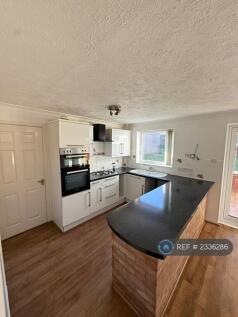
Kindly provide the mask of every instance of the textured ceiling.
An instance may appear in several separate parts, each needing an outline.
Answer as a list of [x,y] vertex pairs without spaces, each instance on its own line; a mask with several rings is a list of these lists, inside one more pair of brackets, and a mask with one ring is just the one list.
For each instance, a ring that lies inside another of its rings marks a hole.
[[105,107],[110,104],[122,104],[122,112],[117,120],[124,122],[134,122],[145,121],[210,112],[238,109],[238,5],[236,0],[140,0],[66,0],[29,1],[1,0],[0,5],[0,101],[34,108],[52,110],[104,119],[108,119],[109,115]]

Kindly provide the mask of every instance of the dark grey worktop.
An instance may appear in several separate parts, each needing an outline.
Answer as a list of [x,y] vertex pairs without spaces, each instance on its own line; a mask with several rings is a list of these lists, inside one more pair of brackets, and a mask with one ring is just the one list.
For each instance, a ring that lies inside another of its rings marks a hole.
[[[178,238],[199,204],[212,186],[213,182],[171,175],[168,175],[162,179],[168,181],[165,184],[143,195],[134,201],[110,212],[107,217],[108,223],[113,232],[124,241],[139,250],[147,254],[157,258],[163,259],[164,255],[160,254],[158,247],[159,242],[165,239],[174,239]],[[130,172],[131,169],[128,168],[121,171],[121,174]]]

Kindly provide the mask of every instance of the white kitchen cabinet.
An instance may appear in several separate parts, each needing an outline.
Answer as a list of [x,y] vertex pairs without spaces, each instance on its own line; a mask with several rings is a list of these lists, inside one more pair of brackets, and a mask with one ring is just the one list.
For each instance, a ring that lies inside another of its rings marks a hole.
[[130,156],[130,151],[131,135],[131,131],[127,130],[119,129],[111,129],[107,130],[107,139],[111,140],[113,142],[106,142],[105,147],[105,153],[107,156],[116,157]]
[[89,146],[90,138],[90,125],[64,120],[59,120],[59,147],[61,148],[75,146],[80,146],[84,145]]
[[122,149],[122,156],[130,156],[130,150],[131,140],[130,142],[131,138],[131,131],[127,130],[120,130],[122,131],[121,135]]
[[96,181],[90,183],[90,189],[85,191],[73,194],[62,198],[63,221],[63,227],[70,225],[86,217],[90,216],[90,214],[94,213],[102,209],[115,203],[119,200],[119,176],[114,176],[112,177]]
[[102,196],[103,206],[106,207],[111,205],[115,203],[119,200],[119,176],[114,176],[112,177],[106,178],[102,180]]
[[81,219],[90,215],[91,211],[91,194],[90,190],[86,190],[86,191],[81,192],[70,195],[62,198],[62,205],[63,217],[62,222],[64,227],[73,223],[80,220]]
[[101,180],[99,180],[90,183],[91,201],[91,208],[90,212],[92,213],[97,211],[103,208],[103,204],[102,189],[102,185]]
[[145,193],[145,178],[143,177],[138,176],[129,174],[126,174],[125,185],[125,195],[128,200],[134,200],[139,197]]
[[90,155],[93,155],[94,153],[93,149],[94,145],[94,140],[93,142],[94,134],[94,129],[92,125],[90,125],[89,130],[89,151]]

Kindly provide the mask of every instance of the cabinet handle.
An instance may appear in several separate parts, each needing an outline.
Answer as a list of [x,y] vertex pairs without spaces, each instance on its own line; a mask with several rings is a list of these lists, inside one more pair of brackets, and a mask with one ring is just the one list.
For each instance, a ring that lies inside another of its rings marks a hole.
[[91,207],[91,192],[88,192],[89,196],[89,203],[88,207]]
[[111,195],[104,198],[109,199],[113,197],[116,196],[116,193],[115,193]]
[[123,154],[122,149],[122,143],[120,143],[120,154]]
[[117,178],[115,177],[110,177],[108,178],[103,180],[103,182],[106,182],[111,181]]
[[142,185],[142,196],[144,193],[144,185]]
[[102,188],[100,188],[100,202],[102,202]]
[[100,183],[100,181],[95,181],[97,182],[91,182],[91,185],[95,185]]
[[106,186],[105,187],[105,188],[109,188],[114,186],[115,184],[114,183]]
[[83,146],[83,144],[68,144],[65,146]]

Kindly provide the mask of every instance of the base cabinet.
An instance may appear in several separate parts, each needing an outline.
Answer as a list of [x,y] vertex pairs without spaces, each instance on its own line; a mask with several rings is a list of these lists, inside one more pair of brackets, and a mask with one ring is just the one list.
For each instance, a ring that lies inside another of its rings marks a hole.
[[113,204],[119,200],[119,176],[115,176],[113,177],[107,178],[102,180],[102,198],[103,206],[106,207]]
[[104,204],[103,205],[102,191],[101,180],[96,181],[92,182],[91,181],[90,187],[92,188],[90,189],[91,195],[91,206],[90,213],[93,213],[103,208]]
[[90,200],[91,200],[91,196],[90,190],[85,191],[70,195],[62,198],[62,202],[63,216],[62,223],[63,227],[64,227],[73,223],[83,218],[87,217],[90,213],[91,209],[91,205]]
[[62,201],[63,217],[62,221],[63,225],[61,226],[65,227],[84,218],[88,217],[92,214],[101,210],[102,209],[115,203],[119,200],[119,176],[114,176],[112,177],[92,182],[91,182],[90,186],[90,190],[88,190],[71,195],[63,197]]
[[145,178],[143,177],[138,176],[129,174],[126,174],[125,185],[125,195],[128,200],[134,200],[136,199],[145,193]]

